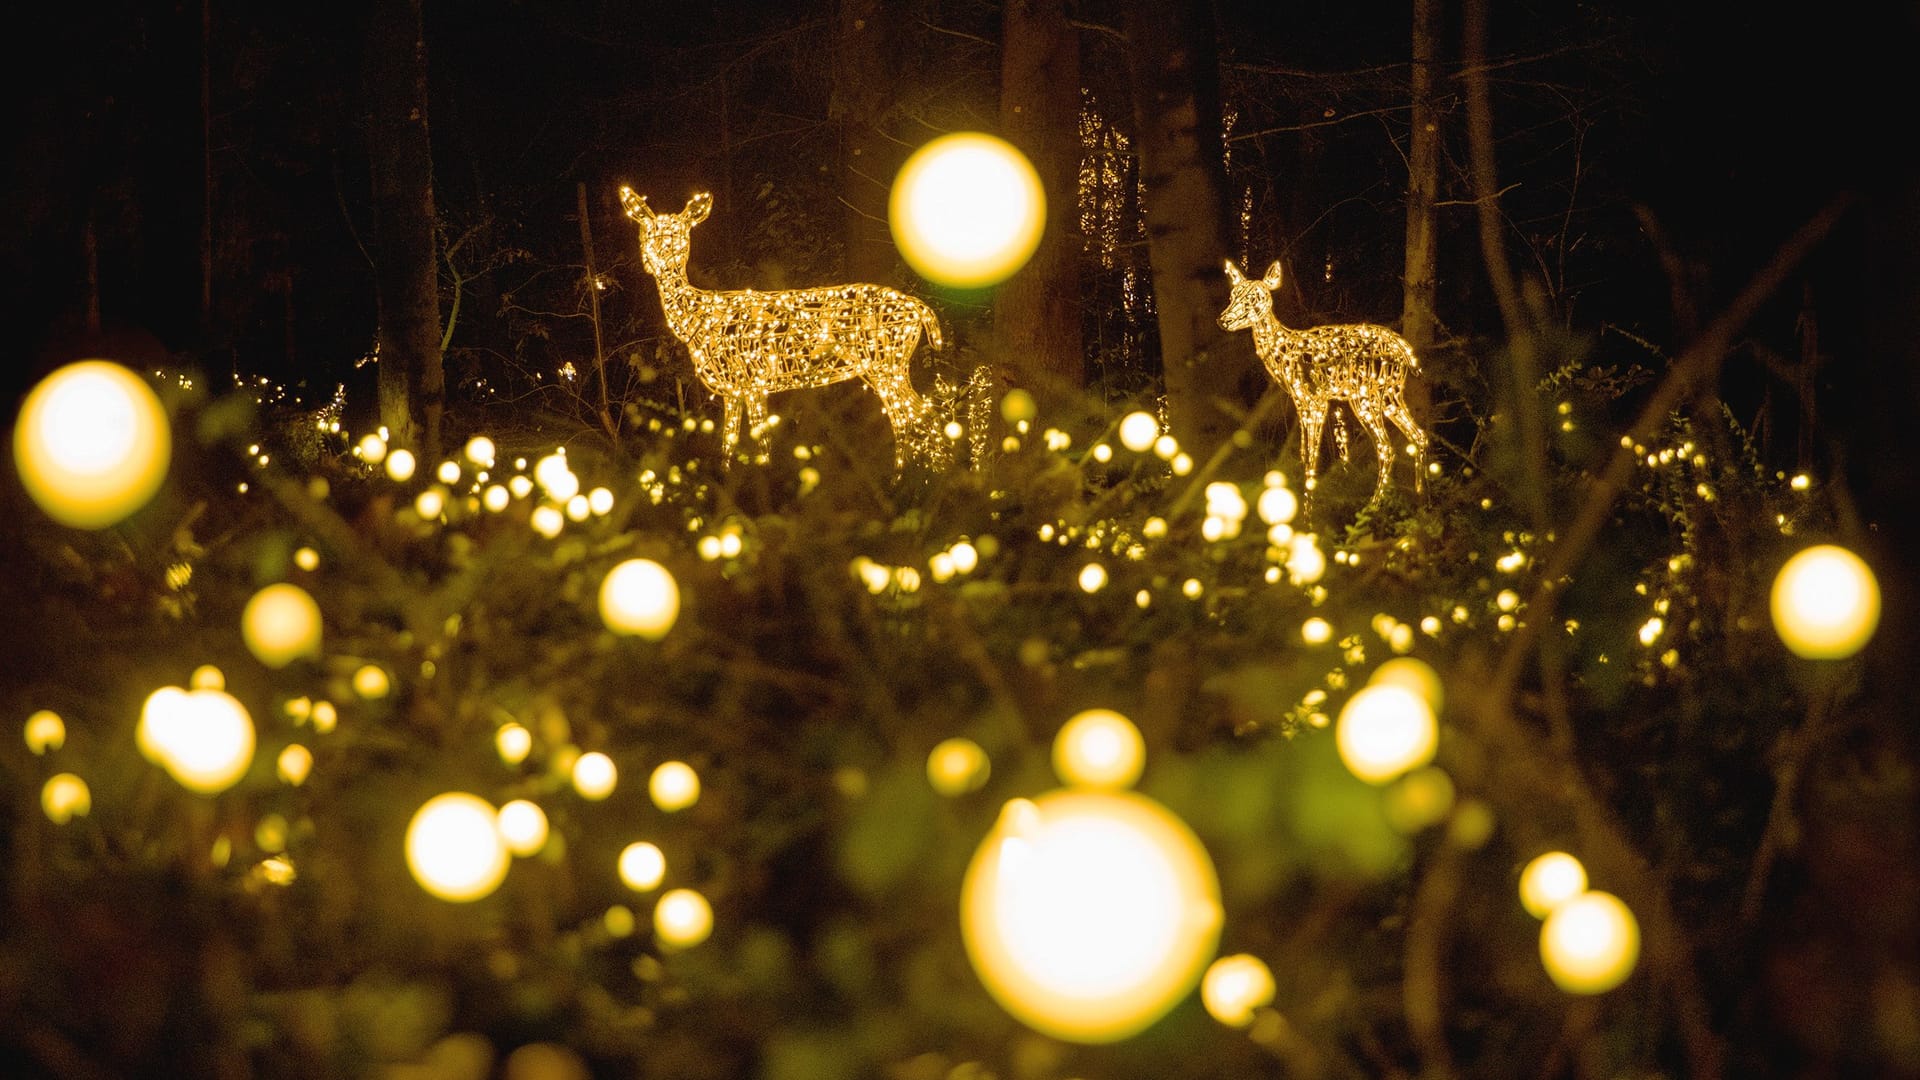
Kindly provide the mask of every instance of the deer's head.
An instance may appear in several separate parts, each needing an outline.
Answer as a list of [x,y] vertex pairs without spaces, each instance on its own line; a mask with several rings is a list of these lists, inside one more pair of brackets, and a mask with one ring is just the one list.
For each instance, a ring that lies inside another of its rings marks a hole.
[[1230,282],[1229,304],[1218,317],[1218,323],[1222,329],[1229,332],[1249,328],[1270,317],[1272,309],[1272,292],[1281,285],[1282,271],[1279,261],[1274,261],[1262,279],[1247,279],[1231,259],[1225,261],[1225,270]]
[[703,192],[693,196],[681,212],[672,214],[657,214],[647,205],[645,197],[637,194],[630,187],[621,186],[620,197],[627,216],[637,224],[644,267],[657,277],[664,272],[683,272],[687,264],[690,248],[691,228],[707,218],[712,206],[712,195]]

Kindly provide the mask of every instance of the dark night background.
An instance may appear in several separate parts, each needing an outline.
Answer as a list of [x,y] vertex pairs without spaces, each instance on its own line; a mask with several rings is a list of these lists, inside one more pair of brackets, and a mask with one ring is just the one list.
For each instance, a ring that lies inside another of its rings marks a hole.
[[[1920,725],[1913,723],[1916,453],[1920,416],[1920,3],[1756,4],[1492,0],[1490,53],[1508,248],[1587,363],[1663,368],[1799,226],[1840,197],[1850,199],[1837,227],[1734,341],[1718,391],[1767,470],[1808,470],[1833,491],[1835,528],[1863,544],[1888,599],[1858,690],[1899,774],[1876,790],[1913,791]],[[0,213],[0,323],[10,329],[0,399],[15,403],[40,375],[77,356],[110,355],[138,365],[268,377],[314,405],[344,382],[354,431],[373,418],[375,303],[362,59],[366,3],[210,3],[209,111],[202,116],[201,4],[100,1],[28,5],[4,17],[12,57]],[[538,430],[534,387],[593,346],[581,313],[578,185],[584,182],[606,305],[607,349],[653,379],[689,379],[614,193],[628,182],[666,208],[703,189],[720,200],[693,247],[692,278],[710,287],[807,285],[841,280],[845,252],[831,1],[426,0],[434,190],[443,242],[461,245],[442,271],[442,317],[457,273],[463,302],[445,358],[449,415]],[[1215,0],[1233,197],[1253,209],[1234,258],[1286,261],[1290,282],[1276,301],[1291,324],[1397,320],[1401,301],[1409,2]],[[1696,941],[1718,1030],[1735,1040],[1729,1073],[1920,1076],[1920,1019],[1903,1056],[1851,1041],[1870,1008],[1854,970],[1883,960],[1912,1006],[1920,963],[1920,829],[1906,811],[1833,810],[1829,863],[1783,868],[1757,945]],[[982,0],[902,0],[912,46],[895,56],[906,134],[997,128],[999,5]],[[1428,369],[1461,397],[1493,380],[1474,368],[1503,331],[1476,237],[1460,84],[1444,78],[1438,313],[1443,332]],[[1120,294],[1086,255],[1085,317],[1092,388],[1122,401],[1154,381],[1158,346],[1111,331]],[[1119,0],[1074,3],[1087,105],[1131,122]],[[988,335],[988,297],[935,291],[896,262],[888,284],[932,298],[965,354]],[[1727,801],[1765,814],[1766,748],[1745,740]],[[1695,921],[1712,926],[1723,882],[1663,865]],[[1608,729],[1619,775],[1655,776],[1663,749]],[[212,303],[201,307],[203,165],[212,174]],[[1443,2],[1442,70],[1459,67],[1460,11]],[[716,1063],[691,1036],[678,1052],[721,1076],[753,1053]],[[836,900],[825,884],[792,902],[800,924]],[[1813,355],[1820,358],[1810,394],[1782,372]],[[1464,1060],[1499,1022],[1452,1034]],[[1435,418],[1442,434],[1468,430],[1479,418],[1458,410]],[[1644,839],[1663,827],[1632,804],[1621,812]],[[818,853],[808,849],[767,870],[780,883]],[[1638,1060],[1683,1061],[1667,1033]],[[756,1013],[716,1019],[750,1030]],[[1568,1029],[1600,1022],[1574,1008]]]

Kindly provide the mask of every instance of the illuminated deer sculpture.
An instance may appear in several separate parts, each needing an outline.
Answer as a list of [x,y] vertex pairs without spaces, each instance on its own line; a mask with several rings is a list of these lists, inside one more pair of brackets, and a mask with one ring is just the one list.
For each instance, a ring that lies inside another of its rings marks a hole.
[[1320,439],[1331,401],[1344,400],[1373,439],[1379,464],[1375,495],[1391,483],[1395,449],[1390,440],[1389,421],[1408,439],[1415,459],[1415,490],[1419,492],[1428,438],[1413,419],[1403,396],[1408,371],[1418,371],[1418,360],[1411,346],[1399,335],[1383,327],[1366,324],[1327,325],[1297,331],[1282,325],[1272,311],[1272,294],[1282,281],[1282,269],[1276,260],[1262,279],[1247,279],[1230,259],[1224,268],[1231,285],[1229,304],[1217,320],[1224,331],[1251,330],[1257,353],[1273,378],[1289,393],[1299,413],[1306,499],[1310,502],[1317,476]]
[[619,190],[626,215],[637,223],[644,268],[656,278],[667,325],[689,350],[696,376],[724,401],[723,462],[731,465],[744,418],[748,438],[757,438],[767,416],[767,398],[771,393],[861,379],[877,394],[894,433],[896,469],[910,453],[938,467],[949,459],[949,444],[930,407],[910,383],[909,363],[924,330],[931,349],[944,346],[936,316],[924,302],[883,285],[855,284],[777,291],[708,291],[691,287],[686,274],[692,228],[708,216],[713,203],[709,193],[696,194],[680,213],[658,214],[628,186]]

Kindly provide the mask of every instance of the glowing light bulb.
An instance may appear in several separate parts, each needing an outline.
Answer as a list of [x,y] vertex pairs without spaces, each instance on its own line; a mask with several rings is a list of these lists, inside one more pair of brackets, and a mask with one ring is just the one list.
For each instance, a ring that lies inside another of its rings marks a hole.
[[495,809],[483,799],[467,793],[449,792],[430,799],[417,810],[406,831],[405,848],[409,869],[416,881],[429,893],[447,901],[470,902],[491,894],[505,878],[510,861],[507,846],[501,834]]
[[475,435],[465,444],[464,453],[468,460],[483,469],[490,469],[494,466],[496,458],[496,448],[493,440],[484,435]]
[[542,458],[535,466],[535,479],[550,498],[557,502],[565,503],[578,493],[580,485],[577,477],[571,470],[564,454],[556,453]]
[[497,816],[497,827],[507,849],[514,855],[524,857],[537,854],[546,843],[549,835],[549,820],[540,806],[528,800],[516,798],[500,807]]
[[171,433],[165,408],[143,378],[114,362],[95,359],[69,364],[51,373],[31,390],[21,407],[14,434],[15,464],[28,495],[53,520],[78,529],[102,529],[120,522],[145,505],[159,489],[167,473],[171,454]]
[[1418,694],[1399,685],[1369,685],[1350,697],[1339,715],[1335,741],[1343,761],[1355,776],[1371,784],[1382,784],[1431,761],[1437,747],[1437,725],[1431,710]]
[[41,710],[32,714],[26,722],[24,730],[25,743],[34,755],[43,755],[50,751],[59,750],[64,744],[66,733],[64,721],[58,714],[48,710]]
[[1298,513],[1298,499],[1291,490],[1283,486],[1270,486],[1263,490],[1257,501],[1257,512],[1263,522],[1271,526],[1290,523]]
[[83,779],[72,773],[60,773],[50,778],[43,786],[41,797],[42,808],[49,820],[56,824],[64,825],[77,816],[86,816],[91,810],[91,798],[90,789]]
[[1202,1001],[1210,1015],[1223,1024],[1234,1027],[1245,1027],[1252,1024],[1256,1010],[1273,1002],[1276,989],[1275,982],[1268,966],[1257,957],[1244,953],[1217,959],[1208,967],[1201,984]]
[[896,245],[910,266],[927,279],[960,288],[979,288],[1004,280],[1020,268],[1038,246],[1044,226],[1046,197],[1035,169],[1019,151],[1005,141],[986,134],[966,132],[939,137],[921,148],[908,159],[893,183],[889,205],[889,220]]
[[386,671],[380,666],[373,664],[366,664],[357,669],[352,678],[352,685],[355,692],[365,700],[374,700],[384,698],[391,690],[391,681]]
[[976,791],[986,783],[990,773],[990,762],[984,750],[972,740],[962,737],[952,737],[935,746],[928,756],[926,767],[929,783],[940,795],[952,797]]
[[1004,420],[1012,425],[1023,421],[1030,422],[1037,417],[1037,403],[1032,394],[1023,388],[1015,388],[1004,396],[1000,404],[1000,411]]
[[1800,551],[1787,561],[1775,579],[1771,595],[1773,625],[1787,648],[1799,656],[1811,659],[1841,659],[1857,653],[1873,635],[1880,617],[1881,597],[1877,579],[1867,564],[1851,551],[1835,545],[1818,545]]
[[1412,835],[1445,820],[1455,805],[1457,791],[1451,776],[1438,766],[1426,766],[1407,773],[1384,791],[1382,808],[1389,825],[1404,835]]
[[1546,918],[1541,930],[1540,947],[1542,962],[1549,976],[1564,992],[1587,995],[1603,993],[1621,984],[1636,967],[1640,944],[1639,927],[1630,909],[1614,895],[1601,891],[1589,891],[1559,904]]
[[276,761],[276,771],[282,781],[296,787],[302,785],[310,773],[313,763],[312,753],[303,745],[296,743],[285,746]]
[[1316,616],[1305,620],[1302,625],[1302,638],[1305,643],[1316,645],[1326,643],[1332,637],[1332,626],[1324,619]]
[[656,935],[664,945],[682,949],[696,946],[708,938],[712,930],[713,916],[710,905],[703,895],[691,889],[682,888],[669,891],[660,898],[654,911],[654,923]]
[[369,433],[360,440],[356,447],[358,453],[362,460],[371,465],[378,465],[385,459],[388,449],[386,440],[376,433]]
[[405,482],[413,476],[417,467],[417,460],[412,452],[403,448],[393,450],[386,456],[385,469],[390,478],[398,482]]
[[1525,909],[1536,918],[1545,919],[1561,904],[1587,892],[1588,878],[1585,868],[1577,858],[1565,852],[1555,851],[1543,854],[1531,860],[1523,870],[1519,882],[1519,895]]
[[1143,1031],[1192,991],[1214,954],[1222,918],[1217,878],[1207,853],[1186,825],[1157,802],[1132,792],[1071,789],[1011,802],[973,857],[961,888],[962,936],[972,965],[991,995],[1014,1016],[1045,1035],[1083,1043],[1112,1042]]
[[680,604],[679,589],[671,573],[658,563],[645,559],[632,559],[618,564],[606,575],[599,592],[599,610],[605,625],[616,634],[638,636],[651,640],[660,640],[670,631],[677,617]]
[[294,551],[292,560],[299,569],[310,572],[318,568],[320,560],[319,553],[313,548],[309,546],[302,546]]
[[1083,591],[1090,594],[1098,592],[1105,587],[1108,581],[1108,572],[1100,563],[1091,562],[1083,566],[1078,576],[1078,584]]
[[187,691],[171,686],[151,694],[143,710],[137,737],[144,753],[171,774],[183,786],[202,795],[215,795],[229,788],[243,776],[250,765],[255,747],[255,730],[250,716],[242,704],[222,690],[206,689]]
[[322,638],[322,619],[320,609],[309,593],[298,585],[280,583],[265,587],[254,594],[244,608],[241,619],[242,637],[250,652],[269,668],[280,669],[297,659],[319,656]]
[[581,755],[575,762],[571,771],[572,784],[580,796],[590,801],[599,801],[608,797],[615,788],[617,781],[617,767],[605,753],[595,751]]
[[692,806],[699,798],[701,787],[698,775],[686,762],[670,761],[657,767],[649,778],[649,796],[656,806],[663,811],[676,812]]
[[664,855],[656,845],[645,841],[629,844],[622,852],[618,861],[618,871],[623,882],[630,888],[639,892],[648,892],[658,887],[664,879],[666,864]]
[[1444,700],[1443,683],[1435,670],[1424,661],[1411,657],[1396,657],[1380,665],[1369,678],[1369,685],[1397,685],[1412,691],[1421,697],[1436,715],[1441,712]]
[[495,739],[497,751],[503,763],[509,765],[518,765],[526,759],[532,748],[532,733],[520,724],[511,722],[498,729]]
[[1153,449],[1156,441],[1161,436],[1157,418],[1150,413],[1143,411],[1134,411],[1123,418],[1119,426],[1118,437],[1123,446],[1134,453],[1145,453]]
[[1052,750],[1053,767],[1062,783],[1071,787],[1128,788],[1136,782],[1144,768],[1145,746],[1141,733],[1126,717],[1112,710],[1096,708],[1083,711],[1070,718],[1057,733]]

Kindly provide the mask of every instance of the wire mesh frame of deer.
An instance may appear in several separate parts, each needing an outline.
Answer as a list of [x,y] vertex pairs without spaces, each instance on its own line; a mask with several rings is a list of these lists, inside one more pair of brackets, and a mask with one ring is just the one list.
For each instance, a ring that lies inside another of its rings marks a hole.
[[732,463],[742,431],[757,442],[766,425],[769,394],[860,379],[879,397],[894,436],[896,470],[911,456],[935,468],[951,459],[951,443],[934,410],[912,386],[908,367],[923,332],[931,349],[945,347],[936,316],[924,302],[884,285],[852,284],[785,290],[701,290],[690,285],[686,274],[691,232],[712,210],[711,194],[696,193],[679,213],[657,213],[629,186],[619,190],[625,213],[638,225],[643,264],[657,281],[668,328],[687,347],[697,377],[724,402],[723,467]]
[[1272,311],[1272,295],[1282,282],[1282,268],[1276,260],[1261,279],[1248,279],[1229,258],[1224,265],[1230,284],[1229,302],[1217,320],[1224,331],[1251,330],[1257,354],[1269,373],[1293,399],[1300,419],[1305,498],[1309,507],[1317,480],[1320,439],[1331,401],[1344,400],[1374,440],[1378,465],[1375,496],[1391,485],[1395,452],[1388,425],[1399,428],[1414,459],[1414,488],[1420,492],[1429,438],[1414,419],[1404,399],[1405,379],[1420,366],[1413,349],[1400,335],[1384,327],[1368,324],[1336,324],[1297,330],[1282,325]]

